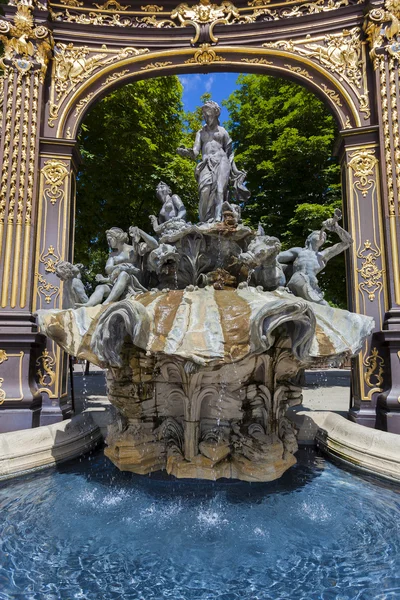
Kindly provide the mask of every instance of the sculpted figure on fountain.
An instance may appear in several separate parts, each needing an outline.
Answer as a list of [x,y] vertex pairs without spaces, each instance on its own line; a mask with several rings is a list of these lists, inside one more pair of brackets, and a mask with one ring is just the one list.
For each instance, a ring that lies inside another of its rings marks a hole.
[[171,188],[164,182],[160,181],[156,189],[157,198],[161,201],[162,207],[159,214],[158,221],[154,215],[150,217],[153,222],[153,227],[156,232],[155,224],[156,225],[164,223],[173,219],[186,221],[186,209],[180,197],[176,194],[172,194]]
[[256,286],[260,286],[267,291],[272,291],[285,285],[285,276],[282,268],[277,258],[281,250],[281,244],[278,238],[265,235],[264,229],[259,225],[257,235],[249,244],[246,251],[240,254],[239,260],[247,266],[248,270],[248,279],[250,283]]
[[69,262],[60,260],[55,267],[55,273],[60,280],[64,282],[63,299],[63,304],[64,308],[73,307],[78,303],[86,303],[88,299],[81,277],[80,269],[82,268],[82,264],[73,264]]
[[207,101],[202,108],[203,117],[206,122],[202,129],[197,132],[193,148],[178,147],[177,151],[180,156],[196,160],[201,152],[202,157],[195,170],[195,175],[198,183],[199,195],[199,222],[222,221],[222,206],[224,201],[228,201],[229,187],[230,182],[233,187],[233,193],[238,202],[244,202],[249,198],[250,194],[244,184],[246,173],[237,169],[232,150],[232,141],[228,133],[219,123],[219,117],[221,110],[218,104],[212,101]]
[[[277,260],[283,265],[287,282],[287,286],[292,293],[311,302],[316,302],[320,304],[326,304],[323,293],[318,284],[317,276],[325,267],[328,261],[348,248],[353,243],[353,239],[348,232],[337,224],[342,215],[340,210],[336,208],[334,217],[324,221],[320,231],[313,231],[306,240],[304,248],[295,247],[280,253]],[[325,230],[337,233],[341,241],[338,243],[323,250],[319,250],[326,243],[326,235]]]
[[128,234],[118,227],[114,227],[106,231],[107,240],[110,250],[116,250],[117,254],[111,255],[108,259],[105,268],[106,277],[100,274],[96,275],[96,279],[99,283],[89,300],[81,305],[86,306],[95,306],[102,303],[107,304],[121,299],[130,293],[144,292],[148,291],[140,281],[142,274],[141,258],[158,246],[157,241],[137,227],[131,227],[129,231],[134,244],[128,245]]

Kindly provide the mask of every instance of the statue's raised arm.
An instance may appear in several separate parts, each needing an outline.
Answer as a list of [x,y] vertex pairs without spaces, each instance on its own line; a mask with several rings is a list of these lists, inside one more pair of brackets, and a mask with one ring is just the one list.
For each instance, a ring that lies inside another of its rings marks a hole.
[[350,234],[341,227],[339,226],[338,222],[342,216],[341,210],[335,208],[334,217],[330,218],[323,222],[323,226],[321,230],[321,234],[325,229],[329,231],[337,233],[341,241],[340,242],[321,251],[321,254],[326,264],[330,259],[344,251],[352,245],[353,240]]

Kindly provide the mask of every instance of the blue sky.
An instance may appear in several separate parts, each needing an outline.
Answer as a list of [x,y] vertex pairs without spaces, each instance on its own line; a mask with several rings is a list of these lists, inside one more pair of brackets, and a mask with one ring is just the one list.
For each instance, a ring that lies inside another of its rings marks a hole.
[[[236,87],[236,81],[238,77],[239,73],[211,73],[207,74],[191,74],[178,76],[183,86],[183,96],[182,98],[185,110],[192,111],[200,104],[200,97],[206,92],[211,93],[212,99],[222,106],[222,101],[226,99]],[[221,124],[228,119],[228,114],[225,108],[222,107],[221,117],[220,118]]]

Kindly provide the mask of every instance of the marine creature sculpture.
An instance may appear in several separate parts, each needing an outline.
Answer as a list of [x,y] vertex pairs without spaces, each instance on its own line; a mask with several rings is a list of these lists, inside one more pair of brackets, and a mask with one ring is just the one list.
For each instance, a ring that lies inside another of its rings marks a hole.
[[257,286],[261,286],[265,291],[272,291],[286,284],[285,276],[282,268],[277,258],[281,249],[281,244],[278,238],[274,237],[266,236],[264,231],[261,225],[259,225],[257,236],[249,244],[246,251],[240,254],[239,261],[245,263],[249,269],[248,276],[249,282]]
[[[341,211],[336,208],[334,217],[324,221],[323,225],[320,231],[314,231],[307,237],[304,248],[295,247],[280,253],[277,260],[284,265],[289,265],[285,273],[287,280],[287,286],[294,294],[311,302],[317,302],[321,304],[326,304],[323,293],[318,284],[317,274],[323,270],[330,259],[349,248],[353,241],[349,233],[339,226],[338,222],[341,218]],[[319,250],[326,243],[326,235],[325,230],[337,233],[341,241],[338,243],[323,250]]]

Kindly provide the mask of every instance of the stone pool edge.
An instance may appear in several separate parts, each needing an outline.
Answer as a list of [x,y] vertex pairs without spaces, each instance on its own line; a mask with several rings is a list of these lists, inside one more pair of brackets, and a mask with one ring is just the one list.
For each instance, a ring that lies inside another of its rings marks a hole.
[[300,431],[305,438],[304,431],[313,433],[314,442],[319,449],[327,455],[347,465],[369,474],[400,483],[400,435],[365,427],[355,423],[336,413],[324,411],[303,411],[296,414],[296,422],[302,419]]
[[15,477],[41,469],[47,468],[70,459],[79,457],[94,449],[97,445],[103,441],[103,436],[100,429],[93,420],[90,414],[84,412],[70,419],[50,425],[0,434],[0,480]]
[[[315,445],[327,455],[347,465],[369,474],[400,483],[400,436],[393,434],[361,426],[334,412],[322,411],[300,411],[295,414],[288,414],[299,429],[299,445]],[[89,409],[71,419],[52,425],[0,434],[0,480],[16,477],[38,470],[54,466],[59,463],[84,455],[104,441],[104,428],[97,423]]]

